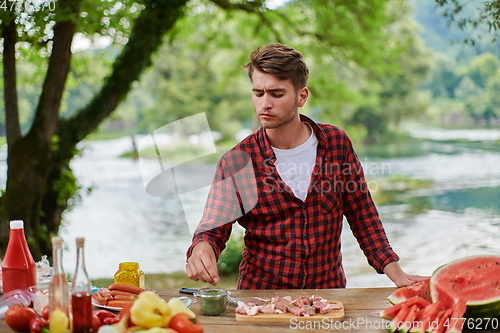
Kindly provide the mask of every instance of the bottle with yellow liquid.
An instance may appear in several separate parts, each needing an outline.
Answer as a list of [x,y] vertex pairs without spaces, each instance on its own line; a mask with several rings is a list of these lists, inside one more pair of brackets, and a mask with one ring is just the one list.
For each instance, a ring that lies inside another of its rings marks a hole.
[[63,242],[62,238],[58,237],[52,237],[53,257],[53,266],[54,272],[49,287],[49,329],[51,333],[65,333],[70,331],[70,297],[68,283],[62,264]]
[[114,283],[118,283],[123,284],[144,288],[145,281],[144,272],[139,268],[139,263],[135,262],[123,262],[119,263],[119,267],[118,271],[114,275]]

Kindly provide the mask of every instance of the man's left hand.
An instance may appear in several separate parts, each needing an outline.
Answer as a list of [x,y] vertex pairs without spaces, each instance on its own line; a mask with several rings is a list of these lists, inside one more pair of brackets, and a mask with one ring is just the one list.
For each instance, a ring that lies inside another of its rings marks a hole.
[[397,287],[403,287],[413,285],[414,283],[422,281],[428,278],[428,276],[412,275],[405,273],[400,266],[398,262],[392,262],[384,268],[384,273],[392,280]]

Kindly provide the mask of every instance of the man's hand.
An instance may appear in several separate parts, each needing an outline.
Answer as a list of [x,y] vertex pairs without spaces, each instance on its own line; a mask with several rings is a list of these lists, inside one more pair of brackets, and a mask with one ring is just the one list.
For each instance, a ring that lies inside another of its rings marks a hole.
[[410,275],[404,272],[401,268],[398,262],[392,262],[384,268],[384,273],[394,282],[397,287],[402,287],[409,286],[417,282],[427,279],[429,277],[417,275]]
[[186,266],[186,270],[187,276],[191,279],[195,281],[200,281],[209,283],[215,286],[219,282],[219,278],[217,266],[217,261],[212,246],[206,242],[202,242],[193,247],[192,254],[188,260]]

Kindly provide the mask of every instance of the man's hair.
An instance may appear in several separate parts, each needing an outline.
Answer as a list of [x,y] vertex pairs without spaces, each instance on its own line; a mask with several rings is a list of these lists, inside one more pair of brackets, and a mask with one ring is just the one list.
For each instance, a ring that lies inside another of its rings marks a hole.
[[307,86],[309,71],[304,59],[300,52],[289,46],[277,43],[263,47],[259,47],[251,53],[250,62],[242,67],[247,70],[250,78],[252,81],[252,75],[255,70],[274,75],[281,80],[285,80],[290,79],[296,91]]

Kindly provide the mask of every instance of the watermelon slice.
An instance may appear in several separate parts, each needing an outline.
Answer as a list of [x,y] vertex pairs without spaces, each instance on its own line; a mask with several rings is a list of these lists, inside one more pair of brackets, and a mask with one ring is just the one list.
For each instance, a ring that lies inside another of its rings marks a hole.
[[450,320],[447,326],[446,333],[461,333],[465,322],[464,314],[466,309],[466,303],[463,301],[457,301],[453,308],[451,312],[450,319]]
[[385,309],[380,313],[380,317],[388,320],[392,320],[399,312],[405,303],[402,302],[394,305],[390,307]]
[[408,332],[412,328],[416,318],[418,314],[421,310],[421,308],[416,305],[414,305],[409,309],[408,313],[402,322],[399,326],[399,328],[398,332],[400,333],[404,333]]
[[397,314],[402,307],[403,304],[410,308],[415,305],[420,309],[424,308],[428,305],[430,304],[430,303],[419,296],[414,296],[407,300],[394,305],[384,310],[380,313],[380,317],[388,320],[392,320]]
[[492,256],[478,256],[468,257],[453,261],[436,269],[430,280],[430,291],[432,300],[435,302],[439,300],[444,303],[446,308],[453,308],[455,312],[461,307],[456,307],[457,302],[466,302],[466,312],[461,314],[455,313],[458,318],[466,317],[475,318],[491,318],[498,317],[500,313],[500,256]]
[[430,279],[426,279],[410,286],[404,287],[399,288],[388,297],[388,300],[393,304],[397,304],[405,301],[414,296],[419,296],[431,303],[430,291],[429,287]]
[[390,322],[388,325],[388,332],[392,333],[396,332],[400,328],[410,309],[405,303],[403,303],[400,310],[399,311],[396,315]]
[[[452,309],[447,309],[440,311],[440,312],[436,318],[435,322],[437,325],[433,328],[432,333],[444,333],[447,328],[446,324],[448,324],[450,320],[451,310]],[[434,322],[433,325],[434,327]]]
[[416,333],[423,333],[433,328],[435,319],[440,311],[444,309],[444,306],[442,302],[438,301],[430,304],[420,311],[415,321],[415,325],[409,332]]

